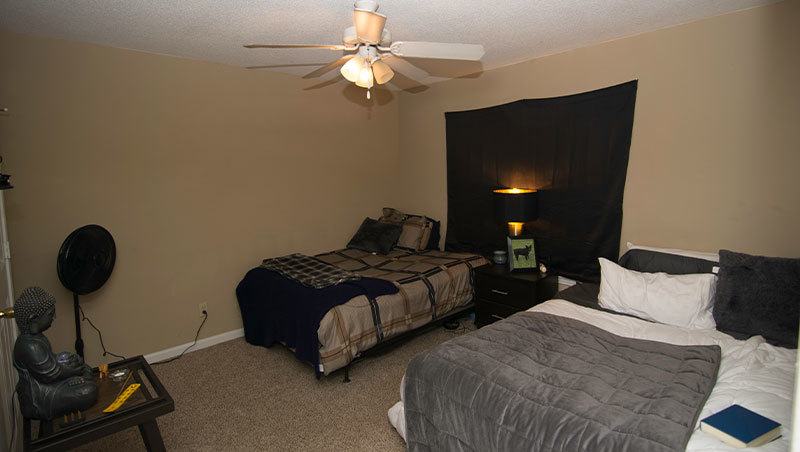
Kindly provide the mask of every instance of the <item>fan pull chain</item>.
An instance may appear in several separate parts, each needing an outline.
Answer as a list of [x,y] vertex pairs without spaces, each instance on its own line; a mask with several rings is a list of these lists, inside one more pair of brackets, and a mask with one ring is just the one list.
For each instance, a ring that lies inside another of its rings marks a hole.
[[366,97],[368,100],[372,98],[371,97],[370,91],[371,90],[367,89],[367,93]]

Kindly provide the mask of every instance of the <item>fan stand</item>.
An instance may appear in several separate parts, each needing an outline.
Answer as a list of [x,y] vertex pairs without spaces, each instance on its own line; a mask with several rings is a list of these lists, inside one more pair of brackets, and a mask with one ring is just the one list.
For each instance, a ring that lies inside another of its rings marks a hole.
[[74,315],[76,335],[75,348],[77,354],[82,358],[84,357],[84,343],[82,339],[81,326],[81,319],[80,310],[79,297],[77,293],[73,292],[73,299]]
[[97,225],[86,225],[75,230],[69,234],[59,249],[57,260],[57,273],[62,285],[73,293],[73,306],[75,326],[75,351],[80,357],[84,358],[84,344],[81,331],[82,314],[80,304],[79,295],[84,295],[94,292],[104,285],[112,273],[116,256],[116,249],[112,235],[104,227]]

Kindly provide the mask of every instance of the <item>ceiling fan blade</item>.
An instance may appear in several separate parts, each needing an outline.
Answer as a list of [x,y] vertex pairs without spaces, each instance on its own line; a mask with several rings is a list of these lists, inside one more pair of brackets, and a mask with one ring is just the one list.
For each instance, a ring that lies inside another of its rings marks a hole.
[[353,50],[354,47],[349,48],[343,45],[319,45],[297,44],[249,44],[244,46],[245,48],[252,49],[261,48],[278,49],[301,48],[318,49],[341,50]]
[[337,83],[345,79],[341,76],[337,76],[328,80],[303,88],[304,91],[313,90],[323,88]]
[[353,20],[355,27],[357,36],[360,41],[367,44],[378,44],[381,40],[384,27],[387,17],[376,12],[362,9],[354,9]]
[[406,92],[415,93],[421,92],[430,88],[417,80],[424,79],[430,75],[398,57],[390,55],[384,55],[380,60],[391,66],[395,73],[389,82]]
[[315,70],[303,76],[302,78],[307,79],[316,78],[343,65],[349,60],[353,58],[356,54],[349,54],[351,55],[346,55]]
[[401,73],[402,72],[395,71],[394,76],[389,82],[404,91],[415,94],[430,89],[427,85],[422,84],[417,81],[410,78]]
[[388,64],[395,72],[399,72],[414,80],[424,80],[431,76],[427,72],[396,56],[389,54],[387,55],[381,55],[381,60]]
[[319,66],[325,65],[327,63],[302,63],[298,64],[285,64],[265,65],[251,66],[247,66],[246,69],[264,69],[275,68],[296,67]]
[[427,42],[410,42],[398,41],[392,43],[388,50],[393,54],[401,57],[418,58],[447,59],[478,61],[485,53],[483,46],[478,44],[443,43]]

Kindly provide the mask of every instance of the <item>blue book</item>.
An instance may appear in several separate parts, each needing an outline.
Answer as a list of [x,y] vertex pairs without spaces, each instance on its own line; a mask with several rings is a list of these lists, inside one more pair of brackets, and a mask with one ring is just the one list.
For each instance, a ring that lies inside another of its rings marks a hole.
[[727,408],[700,421],[701,430],[716,437],[727,444],[736,447],[756,447],[767,443],[781,436],[781,424],[736,404]]

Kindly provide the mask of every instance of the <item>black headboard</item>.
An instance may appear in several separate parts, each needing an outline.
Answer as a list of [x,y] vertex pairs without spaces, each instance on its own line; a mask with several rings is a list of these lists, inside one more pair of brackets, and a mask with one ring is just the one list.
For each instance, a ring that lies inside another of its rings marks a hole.
[[585,281],[598,281],[599,275],[598,256],[617,260],[622,219],[622,203],[632,131],[637,84],[635,80],[627,83],[590,92],[554,98],[523,100],[477,110],[446,113],[448,200],[448,224],[445,245],[446,250],[478,252],[487,255],[496,249],[505,249],[506,226],[495,222],[491,190],[499,187],[538,188],[539,219],[525,225],[526,232],[534,235],[537,258],[559,274]]

